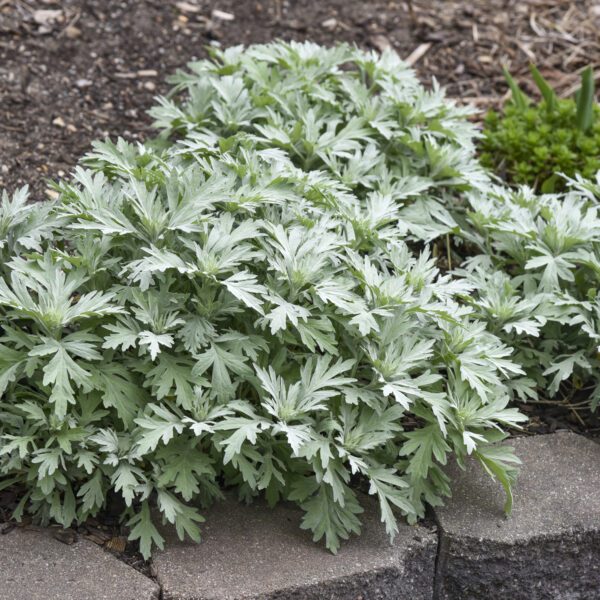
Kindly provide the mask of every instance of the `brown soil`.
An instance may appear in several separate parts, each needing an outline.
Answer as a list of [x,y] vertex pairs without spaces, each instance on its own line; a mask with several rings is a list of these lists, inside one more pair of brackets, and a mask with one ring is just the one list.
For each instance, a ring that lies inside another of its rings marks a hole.
[[135,141],[148,134],[149,120],[145,112],[157,94],[166,92],[164,77],[193,58],[205,55],[205,45],[216,42],[224,46],[268,41],[276,38],[317,41],[328,45],[341,40],[380,50],[390,45],[413,63],[425,81],[434,76],[455,96],[483,107],[497,101],[505,91],[499,65],[507,62],[516,73],[525,74],[528,61],[535,60],[547,76],[566,92],[576,79],[576,70],[600,57],[596,33],[600,18],[600,5],[583,1],[551,0],[418,0],[408,1],[364,0],[0,0],[0,187],[10,190],[29,182],[36,199],[43,197],[47,179],[69,172],[94,139],[119,135]]

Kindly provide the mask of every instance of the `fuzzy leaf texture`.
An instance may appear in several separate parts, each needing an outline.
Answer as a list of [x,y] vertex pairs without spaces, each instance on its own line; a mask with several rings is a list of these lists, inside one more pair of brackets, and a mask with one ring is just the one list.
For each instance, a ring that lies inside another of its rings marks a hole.
[[[353,483],[360,478],[381,506],[382,521],[393,538],[398,513],[413,522],[450,492],[443,466],[454,455],[462,463],[471,454],[510,491],[515,460],[509,450],[496,451],[504,426],[516,426],[523,416],[506,406],[515,391],[506,382],[521,372],[508,347],[462,299],[471,287],[438,271],[434,240],[458,231],[453,209],[466,189],[483,192],[490,183],[474,157],[473,130],[467,110],[453,105],[436,85],[428,92],[393,52],[376,55],[345,46],[326,49],[313,44],[279,43],[219,51],[174,77],[174,96],[163,100],[151,111],[162,134],[155,142],[135,146],[123,141],[97,143],[70,180],[61,183],[57,203],[25,204],[25,191],[3,198],[0,210],[0,383],[0,474],[24,493],[17,517],[26,510],[42,522],[78,523],[102,510],[109,497],[121,498],[124,516],[145,557],[163,543],[155,518],[174,524],[179,534],[199,539],[202,508],[234,489],[242,500],[264,495],[268,501],[295,500],[305,512],[303,526],[335,553],[343,540],[360,531],[361,496]],[[546,275],[547,286],[561,279],[574,259],[569,254]],[[521,329],[537,327],[524,310]]]

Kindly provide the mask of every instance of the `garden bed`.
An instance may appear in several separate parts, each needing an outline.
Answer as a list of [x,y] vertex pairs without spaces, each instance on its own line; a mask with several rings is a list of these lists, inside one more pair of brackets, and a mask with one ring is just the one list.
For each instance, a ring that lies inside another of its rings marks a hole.
[[[205,45],[233,46],[277,39],[311,40],[328,45],[343,40],[380,51],[389,45],[410,61],[425,83],[433,76],[459,101],[476,105],[483,113],[489,106],[498,106],[507,96],[507,87],[499,66],[505,63],[529,92],[533,89],[527,66],[533,60],[562,97],[574,91],[580,70],[588,64],[600,63],[600,47],[594,35],[600,21],[599,5],[584,1],[539,0],[447,1],[358,1],[270,0],[167,2],[148,0],[142,2],[103,0],[44,2],[8,0],[0,4],[0,187],[10,190],[27,183],[38,201],[52,193],[47,182],[69,173],[94,139],[122,136],[130,140],[142,140],[152,134],[147,113],[155,95],[167,92],[166,77],[193,58],[206,56]],[[600,437],[600,417],[564,399],[541,405],[519,405],[531,419],[526,428],[531,435],[565,429]]]
[[[388,534],[396,529],[390,502],[413,522],[448,492],[441,466],[453,451],[460,462],[471,455],[503,482],[510,511],[515,459],[508,449],[496,446],[503,428],[531,440],[516,440],[526,464],[521,499],[528,513],[517,513],[512,529],[531,525],[528,541],[515,529],[508,540],[464,531],[470,495],[438,512],[440,543],[414,552],[403,524],[393,559],[367,534],[357,547],[367,570],[346,570],[343,559],[321,564],[314,546],[307,550],[330,579],[297,582],[290,593],[269,587],[272,597],[311,597],[331,587],[331,598],[388,597],[394,586],[424,586],[423,596],[466,597],[498,583],[480,564],[514,571],[522,544],[539,562],[537,589],[562,590],[567,572],[545,581],[547,568],[570,544],[595,560],[597,506],[588,488],[581,491],[590,506],[569,495],[567,483],[549,508],[575,508],[567,531],[548,529],[547,515],[535,516],[535,495],[551,494],[538,472],[551,459],[568,480],[570,456],[587,455],[588,483],[597,487],[594,468],[597,445],[571,436],[554,438],[560,457],[537,434],[569,429],[593,437],[600,433],[600,422],[587,403],[593,386],[572,369],[595,369],[594,287],[567,269],[597,267],[581,253],[596,233],[582,186],[568,198],[572,211],[563,220],[587,225],[568,233],[556,216],[565,197],[532,199],[493,187],[472,156],[471,129],[461,109],[425,93],[388,53],[377,66],[359,53],[321,56],[338,73],[310,91],[311,112],[282,86],[272,99],[264,92],[263,49],[239,65],[235,53],[221,55],[222,67],[196,66],[212,82],[195,96],[195,76],[179,75],[179,89],[191,88],[193,102],[162,102],[152,113],[164,135],[146,148],[98,145],[84,163],[97,171],[94,179],[79,170],[75,183],[49,189],[41,175],[54,178],[70,173],[91,139],[108,135],[143,140],[150,138],[146,113],[152,95],[167,91],[161,79],[190,58],[203,55],[202,42],[224,47],[278,37],[331,42],[345,40],[382,51],[394,46],[427,81],[433,73],[458,99],[483,107],[500,105],[504,89],[497,61],[508,62],[518,78],[533,55],[559,94],[570,92],[580,67],[591,60],[578,49],[590,33],[580,16],[600,17],[584,3],[497,3],[504,12],[491,14],[489,4],[296,2],[104,4],[0,2],[0,47],[7,58],[0,75],[6,97],[0,127],[8,133],[0,143],[0,187],[30,182],[35,200],[62,195],[57,207],[25,216],[24,198],[16,194],[9,215],[4,276],[2,304],[6,311],[4,385],[15,383],[15,412],[4,412],[14,463],[3,462],[22,494],[32,480],[20,463],[29,453],[24,421],[45,441],[40,413],[18,388],[46,395],[58,432],[70,412],[96,435],[63,428],[58,448],[41,451],[33,462],[39,481],[31,503],[60,522],[72,523],[77,503],[70,484],[53,475],[66,456],[85,520],[113,486],[128,502],[117,507],[146,556],[162,539],[152,524],[150,494],[155,494],[162,516],[195,539],[200,517],[190,505],[201,479],[207,498],[236,485],[242,495],[282,494],[306,510],[303,525],[336,552],[342,539],[358,529],[358,489],[378,495]],[[79,536],[111,548],[147,576],[149,565],[124,549],[123,532],[106,512],[74,529],[55,533],[56,539],[69,545]],[[196,598],[198,582],[178,588],[188,549],[160,554],[153,564],[165,597]],[[326,243],[303,267],[274,279],[269,273],[293,255],[287,233]],[[359,87],[373,78],[387,107],[367,118]],[[523,431],[516,426],[523,417],[507,405],[509,394],[534,397],[536,388],[544,391],[537,400],[516,404],[531,418]],[[26,289],[55,296],[58,313],[28,305]],[[225,333],[216,338],[224,316],[211,308],[206,319],[192,307],[195,301],[250,317],[229,317]],[[298,84],[293,45],[278,55],[290,86]],[[577,558],[573,570],[586,569],[577,592],[585,598],[599,577]],[[431,244],[442,274],[454,267],[452,282],[421,260]],[[294,405],[294,378],[300,377],[310,403]],[[0,519],[20,496],[0,490]],[[177,467],[190,450],[198,460],[184,478]],[[377,420],[379,441],[372,445],[360,431]],[[377,215],[370,202],[383,200],[389,192],[388,216]],[[385,219],[396,220],[408,244],[394,239]],[[93,466],[121,464],[126,464],[125,477]],[[335,396],[328,425],[316,415]],[[298,449],[328,437],[327,451]],[[248,553],[249,569],[260,572],[261,554]],[[200,184],[217,199],[203,204],[196,192]],[[157,184],[168,199],[167,208],[154,205]],[[98,278],[90,265],[101,257],[108,266]],[[401,155],[410,175],[408,188],[396,160]],[[242,191],[248,180],[259,185],[256,198]],[[514,563],[502,563],[501,553],[515,546]],[[458,582],[462,569],[471,570],[476,583]],[[57,485],[62,491],[45,500],[39,492]],[[556,255],[562,260],[560,278],[549,268]],[[119,433],[102,428],[110,411]],[[40,249],[48,242],[43,262],[25,251]],[[484,484],[481,500],[493,508],[495,502]],[[80,462],[75,466],[70,444],[79,442]],[[82,396],[82,415],[74,413],[75,391]],[[298,173],[322,168],[310,183]],[[495,301],[507,320],[496,326]],[[567,255],[560,236],[580,251]],[[359,84],[345,77],[356,63]],[[433,215],[420,195],[429,188]],[[560,315],[552,305],[580,307]],[[315,114],[319,120],[314,140],[309,126]],[[266,474],[256,466],[274,456]],[[361,157],[374,166],[361,175]],[[65,290],[52,287],[68,273]],[[244,80],[228,77],[238,69],[246,72]],[[101,391],[105,411],[94,411]],[[1,533],[23,535],[10,524]],[[297,215],[287,203],[304,202]],[[515,587],[505,586],[505,597],[515,597]],[[243,597],[238,588],[222,597]],[[157,595],[147,580],[144,594]],[[330,436],[336,427],[349,438]],[[519,237],[525,223],[529,243]],[[96,288],[77,287],[92,279]],[[419,489],[409,498],[401,489]],[[420,542],[432,536],[422,528]],[[198,123],[212,123],[209,134]]]

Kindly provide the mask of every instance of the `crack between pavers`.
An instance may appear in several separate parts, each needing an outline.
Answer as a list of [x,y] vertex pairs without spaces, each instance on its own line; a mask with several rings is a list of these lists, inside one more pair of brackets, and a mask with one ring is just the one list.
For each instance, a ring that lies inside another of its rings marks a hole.
[[152,581],[157,585],[158,589],[158,593],[157,600],[164,600],[164,590],[163,586],[159,580],[157,574],[157,572],[152,559],[150,559],[149,564],[149,568],[151,576]]
[[438,522],[438,538],[437,551],[434,569],[434,576],[432,600],[442,600],[444,575],[446,568],[449,552],[449,540]]

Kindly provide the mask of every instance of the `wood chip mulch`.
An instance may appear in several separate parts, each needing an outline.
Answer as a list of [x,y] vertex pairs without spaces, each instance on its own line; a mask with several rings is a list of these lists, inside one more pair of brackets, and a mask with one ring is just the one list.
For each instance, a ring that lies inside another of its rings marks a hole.
[[500,103],[507,93],[500,66],[505,65],[529,87],[528,64],[533,61],[564,96],[573,92],[580,70],[589,64],[598,67],[600,60],[600,1],[536,0],[414,0],[410,1],[366,0],[0,0],[0,187],[10,191],[28,182],[37,199],[45,197],[47,180],[68,174],[93,139],[120,135],[135,141],[151,134],[146,112],[156,94],[167,92],[165,77],[193,58],[204,56],[207,44],[226,46],[281,39],[310,40],[325,44],[346,41],[381,50],[391,46],[413,65],[424,80],[438,79],[453,96],[484,109]]

